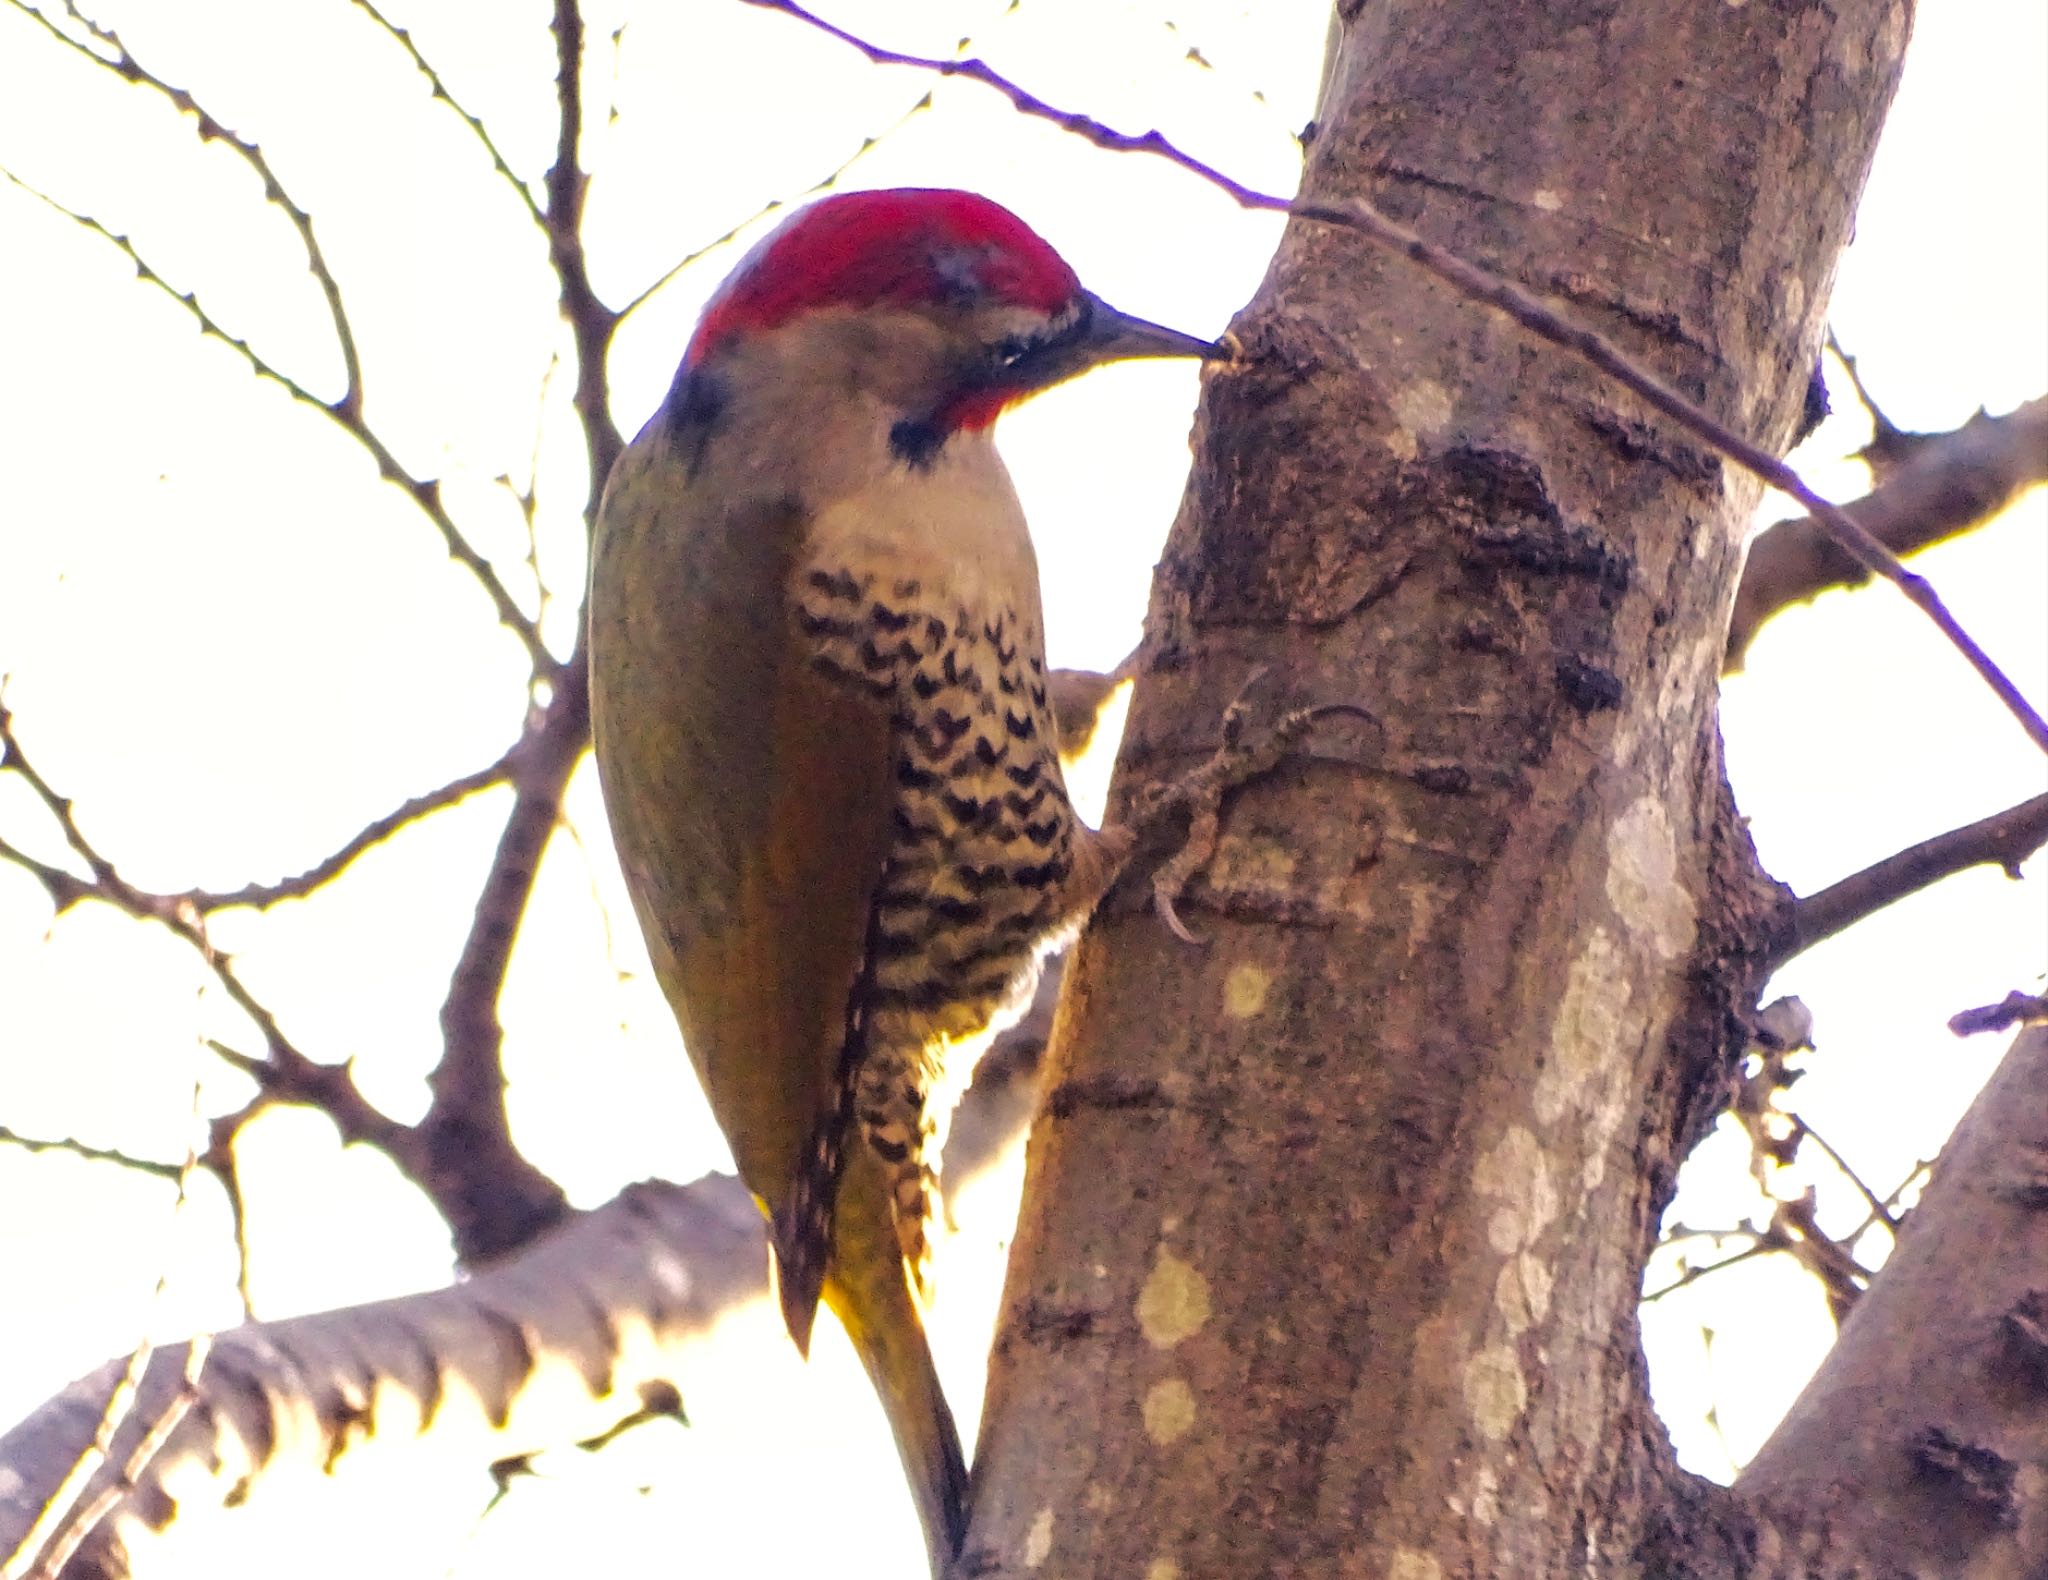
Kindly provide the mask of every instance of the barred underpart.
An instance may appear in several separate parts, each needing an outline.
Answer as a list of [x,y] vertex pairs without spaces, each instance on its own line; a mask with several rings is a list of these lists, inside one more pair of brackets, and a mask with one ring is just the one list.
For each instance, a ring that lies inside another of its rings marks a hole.
[[972,609],[928,593],[918,580],[881,578],[814,564],[797,577],[795,617],[820,672],[891,707],[896,737],[894,835],[873,905],[862,1011],[867,1047],[855,1076],[854,1108],[862,1134],[890,1170],[899,1243],[920,1286],[927,1248],[925,1226],[938,1201],[935,1168],[945,1126],[987,1033],[1014,1018],[1028,1004],[1042,958],[1080,918],[1064,913],[1078,830],[1059,766],[1036,611]]

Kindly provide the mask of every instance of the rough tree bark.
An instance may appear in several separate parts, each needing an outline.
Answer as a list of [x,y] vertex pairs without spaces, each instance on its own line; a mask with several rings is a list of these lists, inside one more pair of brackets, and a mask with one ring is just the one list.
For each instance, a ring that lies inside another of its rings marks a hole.
[[[1250,363],[1209,377],[1189,490],[1159,572],[1123,765],[1149,777],[1196,751],[1247,674],[1270,704],[1350,698],[1378,718],[1240,799],[1190,914],[1210,947],[1181,947],[1133,903],[1100,923],[1077,954],[1031,1160],[978,1454],[968,1574],[1090,1577],[1802,1575],[1741,1502],[1678,1473],[1648,1401],[1635,1319],[1642,1267],[1680,1160],[1726,1092],[1784,905],[1756,864],[1723,784],[1714,683],[1756,486],[1577,364],[1338,229],[1296,221],[1238,332]],[[1830,280],[1898,74],[1911,16],[1902,0],[1748,6],[1437,6],[1344,4],[1303,196],[1372,201],[1405,223],[1556,298],[1767,449],[1789,441],[1820,340]],[[1878,1553],[1844,1533],[1816,1572],[1856,1573]]]

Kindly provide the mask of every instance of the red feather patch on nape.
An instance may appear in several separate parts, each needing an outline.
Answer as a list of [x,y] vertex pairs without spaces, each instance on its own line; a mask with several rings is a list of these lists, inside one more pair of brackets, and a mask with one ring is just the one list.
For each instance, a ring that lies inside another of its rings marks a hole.
[[1053,314],[1079,292],[1079,280],[1062,258],[1015,214],[976,193],[946,189],[899,189],[830,195],[800,211],[761,243],[712,298],[689,346],[688,360],[697,361],[734,333],[772,329],[815,307],[930,303],[975,290],[999,302]]

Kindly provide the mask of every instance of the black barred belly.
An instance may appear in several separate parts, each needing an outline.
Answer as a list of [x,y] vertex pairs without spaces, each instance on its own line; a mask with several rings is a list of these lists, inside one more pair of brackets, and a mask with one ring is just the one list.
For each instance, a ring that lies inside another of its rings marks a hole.
[[1007,610],[977,611],[938,603],[917,583],[812,568],[797,579],[796,618],[821,672],[892,707],[898,743],[893,847],[876,894],[868,985],[880,1041],[956,1039],[973,1036],[1028,993],[1071,866],[1075,823],[1060,771],[1037,624]]

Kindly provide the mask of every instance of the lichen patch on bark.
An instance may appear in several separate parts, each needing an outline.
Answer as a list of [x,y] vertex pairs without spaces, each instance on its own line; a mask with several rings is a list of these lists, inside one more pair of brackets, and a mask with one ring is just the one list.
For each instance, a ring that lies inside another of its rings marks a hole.
[[1418,435],[1437,433],[1449,422],[1452,410],[1450,394],[1443,385],[1432,379],[1423,378],[1412,381],[1393,393],[1390,403],[1394,415],[1404,429]]
[[1474,1190],[1500,1203],[1488,1221],[1489,1244],[1504,1256],[1531,1244],[1555,1216],[1558,1203],[1548,1164],[1535,1134],[1522,1125],[1509,1126],[1499,1143],[1482,1156],[1474,1172]]
[[1507,1258],[1495,1282],[1495,1304],[1510,1335],[1517,1336],[1543,1321],[1548,1315],[1554,1278],[1548,1266],[1529,1252],[1523,1251]]
[[1264,1008],[1271,983],[1271,973],[1253,962],[1242,962],[1231,969],[1224,983],[1223,997],[1225,1014],[1234,1019],[1246,1019],[1257,1015]]
[[1395,1550],[1387,1571],[1387,1580],[1442,1580],[1442,1567],[1433,1556],[1413,1548],[1401,1547]]
[[1189,1338],[1207,1323],[1211,1311],[1208,1282],[1198,1270],[1162,1247],[1138,1296],[1135,1309],[1142,1334],[1155,1348],[1169,1349]]
[[1166,1446],[1184,1436],[1193,1426],[1197,1413],[1196,1400],[1185,1379],[1176,1376],[1166,1378],[1154,1384],[1147,1392],[1142,1405],[1142,1415],[1148,1437],[1156,1446]]
[[1606,895],[1618,918],[1665,963],[1680,959],[1691,953],[1696,937],[1696,908],[1692,896],[1680,879],[1676,838],[1664,801],[1645,795],[1626,808],[1616,820],[1609,833]]
[[1022,1560],[1026,1568],[1037,1569],[1044,1565],[1052,1550],[1054,1513],[1050,1506],[1040,1507],[1027,1531]]
[[1527,1403],[1527,1385],[1516,1352],[1504,1346],[1492,1346],[1472,1356],[1465,1366],[1463,1377],[1464,1397],[1473,1422],[1483,1437],[1493,1441],[1503,1441],[1516,1426]]

